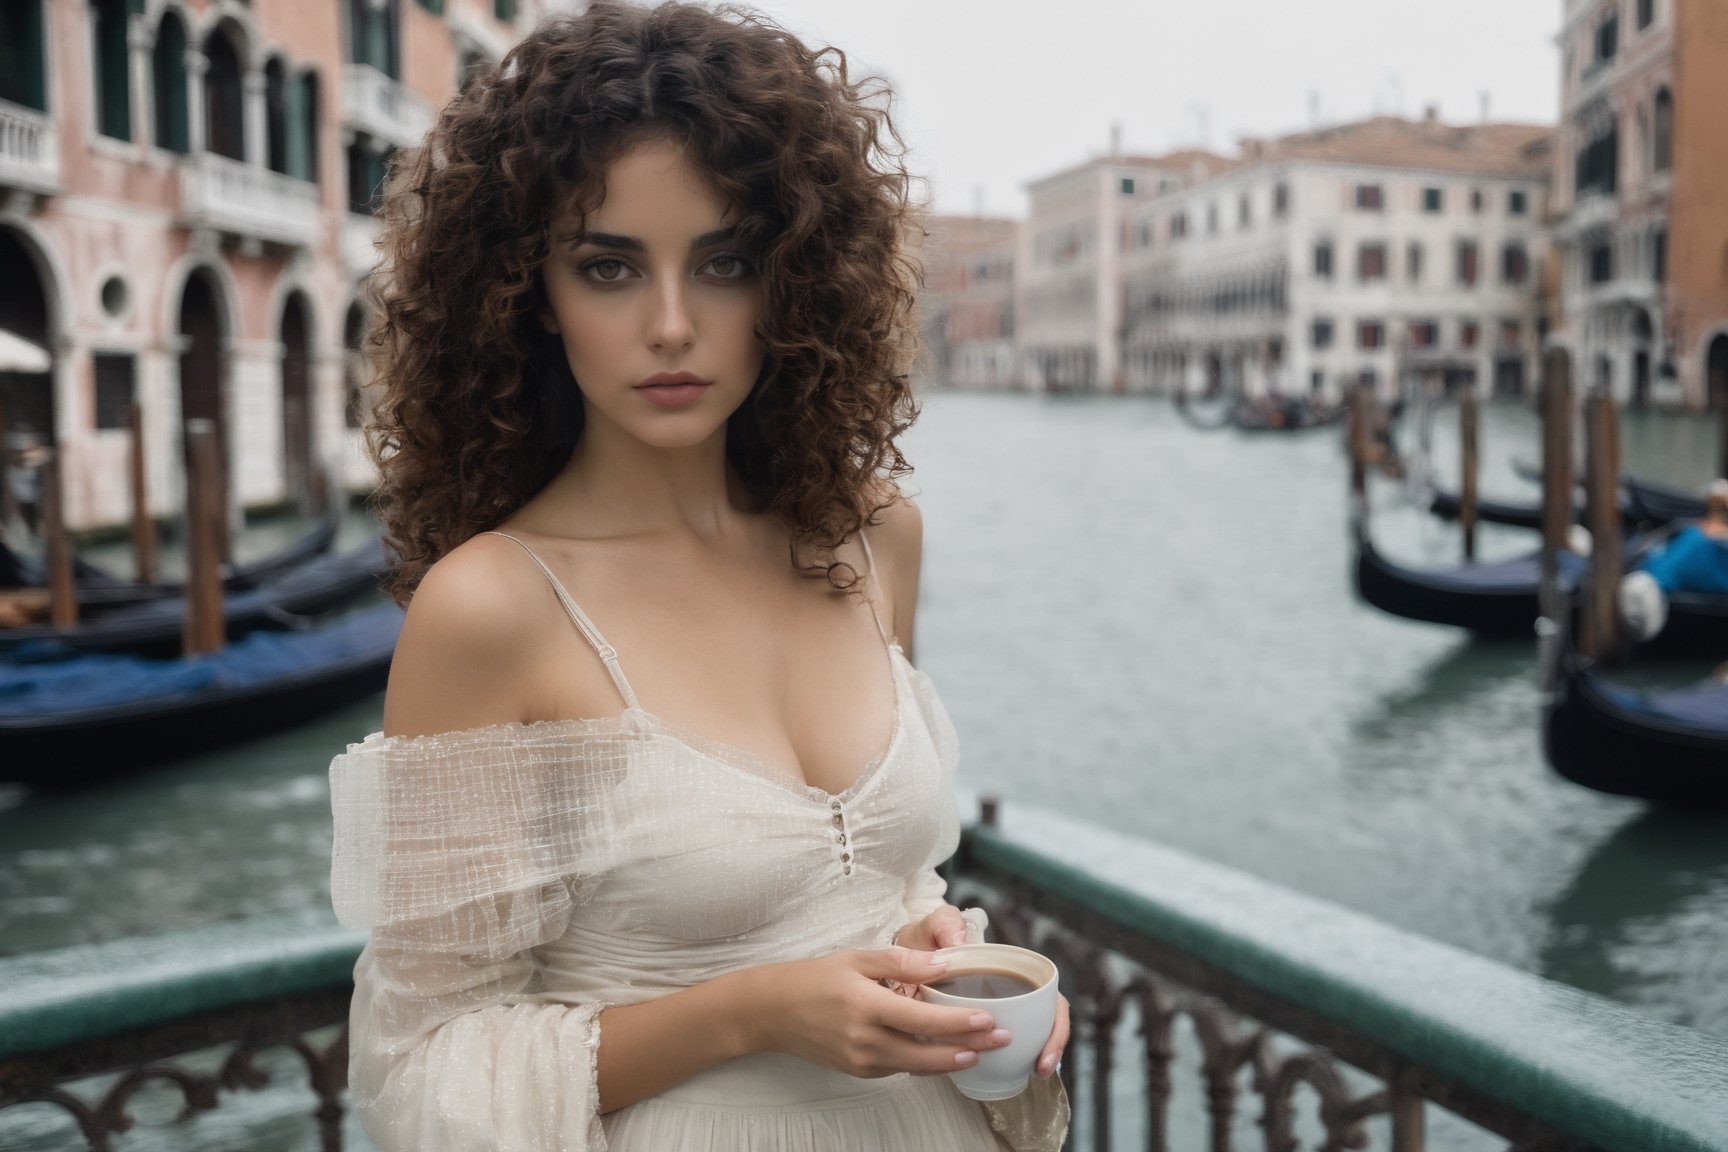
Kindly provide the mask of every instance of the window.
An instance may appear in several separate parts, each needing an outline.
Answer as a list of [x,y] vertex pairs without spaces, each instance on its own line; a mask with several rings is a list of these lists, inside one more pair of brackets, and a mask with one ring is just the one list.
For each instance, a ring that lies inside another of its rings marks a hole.
[[1219,208],[1217,203],[1214,202],[1208,205],[1207,216],[1207,226],[1208,234],[1216,234],[1219,229]]
[[1440,213],[1443,209],[1443,193],[1441,188],[1435,187],[1425,187],[1422,192],[1422,206],[1424,211],[1428,213]]
[[1516,216],[1525,215],[1528,207],[1527,192],[1521,189],[1514,189],[1508,193],[1508,214]]
[[1666,228],[1660,228],[1655,231],[1652,237],[1652,279],[1658,283],[1666,283],[1668,235]]
[[1501,264],[1501,278],[1504,283],[1511,285],[1521,285],[1526,282],[1529,272],[1529,257],[1522,242],[1513,241],[1503,246]]
[[1475,240],[1461,240],[1457,242],[1455,265],[1457,283],[1467,287],[1476,285],[1479,274],[1479,247]]
[[1412,283],[1420,283],[1423,274],[1425,251],[1423,245],[1419,242],[1413,241],[1408,244],[1406,261],[1408,280]]
[[1386,244],[1379,242],[1366,242],[1360,245],[1358,253],[1358,278],[1365,282],[1385,279],[1387,274],[1387,257]]
[[[501,21],[514,21],[516,14],[516,5],[515,0],[494,0],[494,9],[495,17]],[[1131,187],[1124,191],[1132,191]]]
[[1121,194],[1129,195],[1134,193],[1135,189],[1135,182],[1133,177],[1122,177],[1119,185]]
[[1658,91],[1654,105],[1654,133],[1652,165],[1655,172],[1667,172],[1672,166],[1673,113],[1671,92],[1665,87]]
[[1362,184],[1355,187],[1355,205],[1359,210],[1378,211],[1383,209],[1384,203],[1383,189],[1381,185],[1375,184]]
[[[1611,195],[1615,193],[1618,163],[1618,134],[1617,121],[1613,121],[1606,132],[1581,147],[1575,157],[1575,189],[1580,198],[1593,194]],[[1657,141],[1656,146],[1658,170],[1664,166],[1662,159],[1662,103],[1665,91],[1657,96]]]
[[1482,190],[1478,189],[1473,189],[1471,193],[1470,202],[1470,206],[1472,213],[1482,213],[1484,206],[1484,196]]
[[1438,344],[1439,334],[1439,328],[1436,322],[1428,320],[1411,321],[1409,328],[1409,335],[1411,346],[1419,348],[1432,348]]
[[1275,186],[1273,196],[1273,215],[1281,218],[1287,214],[1289,207],[1289,189],[1287,184],[1281,182]]
[[1636,11],[1636,29],[1642,30],[1650,26],[1654,19],[1654,0],[1637,0]]
[[1187,235],[1188,223],[1185,212],[1177,212],[1171,218],[1170,233],[1171,239],[1181,239]]
[[1333,249],[1330,241],[1321,241],[1314,246],[1314,273],[1315,277],[1330,279],[1333,274]]
[[1383,324],[1377,321],[1363,321],[1358,324],[1358,347],[1365,350],[1380,349],[1384,344],[1384,329]]
[[1479,339],[1479,324],[1474,321],[1465,321],[1460,324],[1459,342],[1461,347],[1465,349],[1473,349],[1477,347]]
[[287,85],[286,173],[315,184],[318,179],[318,160],[319,90],[317,73],[309,71]]
[[42,111],[47,111],[45,93],[45,43],[42,12],[43,0],[26,0],[21,4],[14,1],[0,5],[0,99]]
[[1606,283],[1614,279],[1613,252],[1611,244],[1605,240],[1600,240],[1592,246],[1588,254],[1588,269],[1590,282],[1594,284]]
[[1599,64],[1612,60],[1617,51],[1618,15],[1611,15],[1597,27],[1595,38],[1595,59]]
[[189,129],[188,86],[186,70],[186,38],[184,26],[176,13],[169,11],[161,19],[152,53],[152,80],[154,99],[154,143],[158,147],[184,154],[189,150]]
[[389,157],[382,145],[363,134],[357,134],[354,141],[347,149],[349,211],[370,216],[376,211]]
[[1522,328],[1520,320],[1508,319],[1500,321],[1500,343],[1502,347],[1514,348],[1520,345],[1522,338]]
[[1326,349],[1332,347],[1334,336],[1334,322],[1329,319],[1317,319],[1312,322],[1311,336],[1313,349]]
[[1245,193],[1239,198],[1238,209],[1238,226],[1245,229],[1251,226],[1252,220],[1252,207],[1249,195]]
[[399,0],[347,0],[349,41],[349,58],[351,62],[370,65],[393,79],[400,79]]
[[128,6],[126,0],[97,0],[92,6],[93,62],[94,98],[97,131],[102,135],[121,140],[131,140],[131,118],[129,52],[127,37]]
[[95,424],[96,429],[125,429],[130,427],[130,410],[135,394],[135,362],[133,356],[126,354],[97,353],[93,357],[96,389]]
[[417,0],[420,6],[430,12],[436,15],[442,15],[444,10],[444,0]]

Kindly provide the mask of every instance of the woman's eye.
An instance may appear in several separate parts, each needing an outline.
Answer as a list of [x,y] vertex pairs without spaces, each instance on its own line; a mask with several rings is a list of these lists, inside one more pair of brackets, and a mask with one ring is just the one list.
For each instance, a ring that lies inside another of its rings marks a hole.
[[600,258],[586,263],[581,270],[591,279],[603,283],[612,283],[624,279],[629,271],[628,265],[615,258]]
[[711,274],[721,279],[740,279],[749,274],[749,265],[740,257],[733,255],[718,255],[708,260],[707,267]]

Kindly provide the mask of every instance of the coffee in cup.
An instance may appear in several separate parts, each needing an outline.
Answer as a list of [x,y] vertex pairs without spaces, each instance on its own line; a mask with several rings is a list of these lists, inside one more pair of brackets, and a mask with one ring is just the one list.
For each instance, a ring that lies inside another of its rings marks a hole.
[[989,1012],[998,1026],[1011,1032],[1011,1043],[1001,1048],[979,1052],[976,1065],[948,1074],[962,1093],[973,1100],[990,1101],[1012,1098],[1025,1089],[1055,1022],[1058,1000],[1058,972],[1053,962],[1036,952],[1008,945],[982,943],[961,945],[936,951],[932,957],[947,964],[945,975],[919,988],[919,998],[931,1003]]

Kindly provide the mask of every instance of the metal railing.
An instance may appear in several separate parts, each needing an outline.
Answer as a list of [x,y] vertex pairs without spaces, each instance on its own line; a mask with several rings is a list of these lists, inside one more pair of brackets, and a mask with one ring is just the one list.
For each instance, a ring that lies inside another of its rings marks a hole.
[[[1060,965],[1076,1028],[1061,1071],[1076,1106],[1071,1148],[1211,1149],[1384,1148],[1406,1152],[1462,1146],[1533,1152],[1728,1152],[1728,1044],[1172,850],[1047,812],[987,805],[951,866],[952,898],[991,910],[994,937],[1044,950]],[[266,1082],[259,1054],[282,1047],[310,1076],[307,1120],[326,1152],[342,1148],[345,1009],[360,936],[304,920],[249,920],[179,934],[0,959],[0,1133],[10,1108],[47,1103],[73,1118],[86,1148],[100,1152],[133,1123],[129,1103],[145,1084],[171,1084],[185,1102],[180,1124]],[[220,1058],[198,1068],[182,1054],[223,1044]]]
[[60,161],[57,135],[52,118],[46,114],[6,101],[0,101],[0,186],[24,188],[36,192],[54,192],[60,187]]

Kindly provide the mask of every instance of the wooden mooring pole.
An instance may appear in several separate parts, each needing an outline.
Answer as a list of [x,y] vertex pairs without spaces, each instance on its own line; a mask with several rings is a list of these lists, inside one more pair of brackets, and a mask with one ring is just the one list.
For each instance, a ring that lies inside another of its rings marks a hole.
[[1624,640],[1617,607],[1617,595],[1623,567],[1624,546],[1620,528],[1618,482],[1620,472],[1617,409],[1607,391],[1594,391],[1586,401],[1587,439],[1586,475],[1589,528],[1593,538],[1582,652],[1602,664],[1613,664],[1624,656]]
[[1461,490],[1460,495],[1459,522],[1463,536],[1465,561],[1474,562],[1476,555],[1476,532],[1478,516],[1479,420],[1476,386],[1471,383],[1464,386],[1460,395]]
[[59,449],[51,446],[38,468],[41,524],[45,538],[45,559],[49,589],[50,619],[54,628],[67,629],[75,627],[78,620],[78,608],[74,581],[72,548],[65,522]]
[[1351,495],[1359,508],[1364,506],[1367,472],[1369,466],[1374,422],[1376,418],[1373,385],[1359,381],[1352,390],[1349,398],[1348,445],[1351,462]]
[[1569,610],[1559,586],[1558,553],[1566,548],[1568,532],[1573,521],[1573,473],[1572,450],[1574,411],[1573,407],[1570,351],[1556,347],[1546,354],[1544,369],[1542,418],[1543,472],[1541,578],[1541,611],[1548,619],[1560,622],[1560,614]]
[[188,445],[187,576],[187,610],[183,648],[187,655],[218,651],[225,641],[220,564],[225,510],[221,501],[218,447],[214,422],[208,419],[193,419],[185,422]]
[[134,403],[129,406],[128,425],[130,446],[129,469],[132,509],[131,538],[134,555],[136,579],[142,583],[153,582],[156,570],[156,540],[154,527],[149,514],[141,405]]

